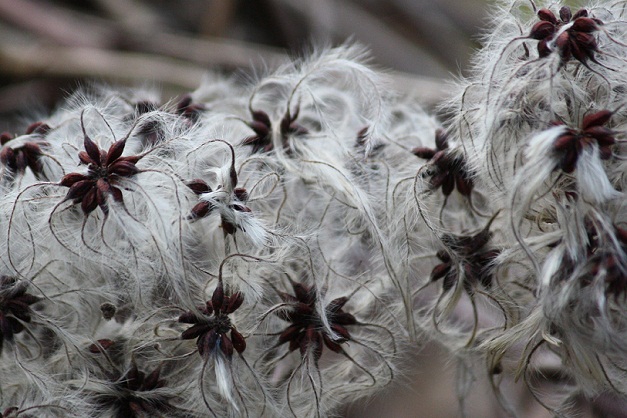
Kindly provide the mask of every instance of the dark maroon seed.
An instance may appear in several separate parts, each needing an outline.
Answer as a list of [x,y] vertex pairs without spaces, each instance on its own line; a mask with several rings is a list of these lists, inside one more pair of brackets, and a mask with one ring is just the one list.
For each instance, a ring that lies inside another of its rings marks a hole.
[[198,322],[198,318],[197,317],[194,313],[190,312],[185,312],[179,316],[178,321],[179,322],[185,323],[194,324]]
[[198,338],[197,343],[198,351],[199,349],[199,354],[203,357],[208,356],[214,349],[216,345],[219,335],[214,328],[212,330]]
[[216,312],[219,312],[222,307],[224,300],[225,296],[224,295],[224,291],[222,282],[220,281],[214,291],[211,299],[213,308]]
[[296,336],[299,332],[301,328],[297,325],[292,325],[285,329],[279,336],[278,343],[276,344],[280,345],[283,344],[288,341],[293,341]]
[[541,59],[550,55],[552,51],[551,50],[548,46],[548,41],[545,39],[539,42],[537,46],[538,54]]
[[553,144],[554,149],[558,151],[562,151],[569,148],[573,146],[577,138],[574,134],[567,133],[560,135],[554,142],[554,146]]
[[592,127],[606,124],[610,119],[612,115],[612,112],[608,110],[602,110],[585,116],[582,122],[582,130],[586,130]]
[[87,154],[92,161],[97,165],[101,165],[101,154],[99,149],[97,145],[85,134],[84,141],[84,147]]
[[120,140],[113,143],[110,147],[104,162],[104,166],[111,164],[121,156],[124,150],[126,141],[124,140]]
[[564,23],[570,22],[570,21],[572,17],[572,13],[570,7],[566,6],[565,6],[561,8],[560,8],[559,12],[560,18]]
[[127,161],[118,161],[109,166],[108,171],[111,174],[115,174],[122,177],[129,177],[138,173],[139,169],[132,163]]
[[293,281],[292,285],[296,298],[300,301],[305,301],[309,302],[315,300],[315,292],[311,289],[306,287],[300,283],[294,282]]
[[453,176],[449,173],[447,173],[447,174],[444,178],[442,184],[442,192],[445,196],[449,196],[452,192],[454,190],[455,184],[455,177]]
[[195,179],[186,183],[187,187],[189,187],[194,193],[198,195],[211,192],[212,191],[211,189],[204,180],[200,179]]
[[115,201],[119,203],[123,203],[123,197],[122,193],[120,189],[114,186],[111,186],[110,191],[111,194],[114,200]]
[[235,188],[234,190],[234,194],[240,201],[245,202],[248,200],[249,196],[247,190],[244,188]]
[[191,218],[193,219],[198,218],[202,218],[206,216],[212,211],[213,207],[213,205],[208,202],[199,202],[192,208],[191,213]]
[[331,324],[331,329],[338,334],[341,338],[340,340],[336,340],[336,341],[341,342],[349,341],[351,338],[350,334],[347,329],[340,325],[336,324]]
[[553,35],[556,29],[552,23],[545,21],[540,21],[535,23],[530,32],[529,38],[538,40],[542,40]]
[[200,323],[202,324],[198,324],[194,325],[181,333],[181,339],[192,339],[197,338],[206,333],[208,329],[209,325],[208,325],[204,323]]
[[14,166],[15,164],[15,152],[12,148],[8,147],[4,147],[0,153],[0,161],[3,165],[10,166]]
[[448,139],[449,139],[447,131],[441,128],[438,128],[435,133],[435,143],[438,150],[444,150],[448,148]]
[[367,126],[358,131],[357,136],[357,141],[356,141],[358,145],[364,145],[366,141],[369,134],[369,127]]
[[0,145],[4,145],[8,142],[13,139],[13,135],[8,132],[2,132],[0,135]]
[[96,165],[96,164],[87,153],[88,152],[82,151],[81,150],[78,154],[79,159],[82,164],[88,165],[93,164],[91,165]]
[[36,122],[27,127],[25,134],[29,135],[33,133],[43,135],[47,134],[51,129],[51,127],[47,124],[43,122]]
[[264,138],[270,134],[270,130],[269,125],[266,124],[262,122],[253,120],[253,121],[249,123],[249,126],[257,135],[258,136],[253,138],[261,137],[259,138]]
[[234,347],[231,341],[225,334],[221,334],[220,337],[220,348],[221,350],[225,355],[228,359],[231,359],[233,355]]
[[233,204],[229,206],[234,210],[240,212],[246,212],[244,213],[252,212],[252,210],[246,206],[238,204]]
[[269,117],[267,113],[263,111],[253,111],[252,113],[252,117],[254,121],[260,122],[268,127],[272,126],[271,125],[271,122]]
[[235,234],[236,230],[236,226],[233,224],[223,219],[221,225],[222,228],[225,234],[230,235]]
[[562,159],[560,167],[566,173],[572,173],[575,169],[579,154],[575,149],[569,149]]
[[235,349],[238,353],[242,353],[245,350],[246,346],[246,342],[243,336],[234,328],[232,328],[231,331],[231,336],[232,344]]
[[190,94],[184,94],[180,99],[177,104],[177,110],[180,112],[184,111],[186,108],[190,106],[192,102],[192,98]]
[[18,172],[22,172],[26,169],[27,163],[27,161],[25,156],[23,152],[17,152],[15,155],[15,167]]
[[419,147],[412,149],[412,153],[418,157],[422,159],[428,160],[432,159],[435,155],[436,154],[436,150],[424,147]]
[[455,177],[456,181],[456,185],[457,189],[461,195],[466,196],[470,196],[472,192],[473,187],[471,182],[467,179],[459,175]]
[[31,154],[37,156],[42,154],[41,147],[37,144],[32,142],[28,142],[24,144],[22,148],[26,153]]
[[454,287],[456,283],[456,279],[455,275],[451,274],[447,274],[444,279],[442,283],[442,288],[444,292],[446,292],[453,288],[455,288]]
[[343,312],[339,312],[341,313],[336,313],[332,318],[333,323],[346,326],[347,325],[355,325],[357,322],[356,318],[351,314],[349,313]]
[[556,18],[554,14],[549,10],[545,8],[538,10],[537,15],[540,20],[550,22],[554,24],[558,23]]
[[107,350],[112,346],[114,345],[114,341],[109,339],[100,339],[95,343],[89,346],[89,350],[90,352],[95,354],[102,353]]
[[348,302],[348,298],[346,297],[340,297],[333,300],[328,304],[327,309],[330,313],[335,313],[342,309],[347,302]]
[[244,296],[241,292],[237,292],[235,293],[229,297],[229,301],[225,310],[223,311],[227,314],[231,313],[237,310],[242,304],[244,300]]
[[199,310],[205,314],[207,315],[211,315],[213,312],[214,311],[212,302],[213,301],[209,300],[205,302],[205,307],[199,307]]
[[[78,178],[69,178],[66,183],[74,182],[70,187],[66,195],[65,200],[83,199],[88,191],[93,188],[94,184],[93,180],[87,180],[89,179],[82,180],[78,180]],[[66,185],[62,181],[62,185]],[[69,176],[65,176],[64,179],[67,177]]]
[[87,215],[97,208],[98,205],[96,193],[97,189],[93,187],[85,194],[82,200],[81,207],[84,213]]
[[433,269],[430,276],[430,280],[432,281],[436,281],[440,279],[446,275],[451,269],[451,265],[447,263],[443,263],[436,265]]
[[332,340],[325,334],[323,334],[323,339],[324,343],[328,348],[334,352],[339,353],[343,352],[341,345],[337,343]]
[[156,389],[159,385],[160,381],[159,379],[161,370],[161,365],[160,365],[147,376],[144,381],[143,386],[145,390],[152,390]]
[[440,188],[448,176],[448,172],[442,172],[432,176],[430,180],[430,186],[434,189]]
[[144,156],[140,155],[133,155],[135,156],[130,156],[122,157],[118,158],[117,162],[123,161],[135,164]]
[[586,17],[579,17],[574,21],[572,27],[568,30],[576,32],[590,33],[597,30],[597,23],[593,19]]

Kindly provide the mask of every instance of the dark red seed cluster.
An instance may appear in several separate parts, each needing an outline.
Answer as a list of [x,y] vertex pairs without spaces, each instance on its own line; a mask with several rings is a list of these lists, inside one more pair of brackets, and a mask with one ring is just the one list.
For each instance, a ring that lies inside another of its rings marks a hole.
[[241,145],[251,145],[252,147],[253,153],[262,152],[270,152],[273,148],[271,133],[272,125],[269,117],[266,112],[260,111],[252,111],[252,122],[248,123],[249,127],[253,130],[255,134],[244,139]]
[[[567,173],[571,173],[575,169],[579,157],[583,149],[592,146],[595,142],[598,146],[601,159],[609,159],[612,155],[612,151],[611,147],[615,144],[615,132],[605,126],[609,121],[613,113],[607,110],[603,110],[585,116],[582,123],[581,129],[576,129],[568,128],[555,140],[554,147],[555,152],[559,155],[559,163],[558,167]],[[562,125],[563,123],[555,121],[554,125]]]
[[[191,213],[188,218],[191,219],[196,219],[203,218],[209,215],[213,211],[214,207],[210,202],[202,201],[195,205],[192,209]],[[198,196],[203,194],[212,192],[212,190],[208,184],[204,180],[200,179],[196,179],[189,181],[185,184]]]
[[485,288],[491,288],[493,280],[493,263],[500,253],[498,249],[489,248],[488,244],[491,238],[488,224],[486,228],[474,235],[465,236],[449,234],[440,237],[450,252],[456,255],[456,259],[452,258],[449,252],[442,250],[438,251],[437,256],[441,263],[435,266],[431,273],[431,281],[437,281],[443,278],[443,290],[446,292],[455,286],[460,268],[463,275],[463,284],[466,291],[471,294],[475,286],[480,284]]
[[108,213],[107,195],[111,195],[116,202],[123,203],[123,196],[119,184],[121,179],[133,177],[140,171],[135,164],[140,160],[142,156],[133,156],[121,157],[126,143],[126,139],[114,142],[107,151],[101,150],[88,136],[83,128],[85,151],[78,152],[81,163],[88,165],[88,171],[86,175],[78,173],[71,173],[64,176],[60,182],[61,186],[70,187],[64,201],[72,200],[74,204],[81,203],[82,210],[87,215],[93,211],[99,206],[105,215]]
[[40,298],[27,293],[28,283],[23,281],[19,281],[13,277],[2,275],[0,278],[0,354],[1,354],[4,341],[12,341],[14,335],[19,333],[24,330],[24,323],[31,323],[31,310],[30,305],[40,301]]
[[[532,27],[529,37],[540,41],[537,46],[539,56],[543,58],[551,54],[554,49],[558,49],[562,63],[566,63],[572,57],[585,65],[588,60],[598,63],[594,54],[598,51],[597,42],[593,34],[602,23],[599,19],[588,17],[587,9],[580,9],[573,15],[569,7],[565,6],[559,10],[560,20],[549,9],[541,9],[536,13],[540,20]],[[571,25],[565,30],[561,31],[562,26]]]
[[450,151],[448,147],[448,136],[444,130],[438,129],[436,132],[436,148],[418,147],[413,149],[412,153],[420,158],[429,160],[433,169],[427,173],[431,176],[430,183],[431,188],[436,189],[441,188],[444,196],[449,196],[456,187],[461,195],[468,197],[471,195],[474,185],[472,178],[468,172],[464,158],[462,154]]
[[30,125],[25,132],[26,135],[31,135],[32,139],[24,143],[18,147],[11,147],[10,141],[14,139],[13,135],[7,132],[0,134],[0,146],[2,146],[0,153],[0,163],[7,167],[10,171],[16,174],[23,174],[28,166],[38,179],[41,175],[42,167],[40,162],[40,158],[43,154],[41,147],[45,147],[49,144],[43,139],[47,133],[51,130],[50,126],[42,122],[37,122]]
[[[181,333],[181,339],[196,339],[198,351],[201,357],[206,358],[218,348],[229,360],[233,357],[234,350],[241,354],[246,349],[246,341],[231,322],[228,315],[234,312],[242,305],[244,298],[239,291],[227,297],[224,293],[222,282],[219,282],[210,300],[198,308],[202,316],[198,316],[195,312],[189,311],[180,315],[177,321],[194,325]],[[226,335],[230,332],[230,338]]]
[[160,415],[174,409],[170,404],[170,396],[167,396],[162,393],[150,393],[167,385],[166,381],[160,378],[161,370],[160,366],[147,375],[139,369],[135,362],[132,362],[130,369],[114,383],[113,390],[104,394],[98,394],[96,400],[98,404],[107,407],[114,407],[116,411],[115,417],[120,417],[139,418],[143,417]]
[[[244,212],[251,212],[250,208],[244,205],[248,199],[248,194],[245,188],[239,188],[235,187],[233,190],[233,201],[229,204],[229,208],[235,211]],[[211,202],[205,201],[199,201],[192,209],[188,219],[193,220],[203,218],[211,214],[215,207]],[[194,179],[185,184],[197,195],[213,192],[208,184],[202,179]],[[221,217],[221,226],[226,234],[234,234],[236,230],[237,226],[235,225],[222,215]],[[234,183],[238,183],[236,179]]]
[[[221,140],[214,140],[228,145],[231,152],[231,164],[229,172],[229,184],[225,185],[219,185],[217,190],[224,188],[227,197],[223,196],[218,199],[233,212],[252,212],[245,204],[249,197],[246,188],[237,188],[238,178],[237,171],[235,167],[235,152],[232,146],[228,142]],[[216,205],[207,200],[202,200],[193,207],[188,219],[194,220],[208,216],[214,210]],[[221,219],[221,226],[225,234],[234,234],[238,226],[231,221],[232,217],[232,212],[229,213],[223,209],[220,211]],[[212,190],[204,180],[200,179],[188,181],[187,185],[196,195],[200,195],[213,192]]]
[[[272,137],[272,124],[267,113],[263,111],[251,111],[252,121],[248,123],[249,127],[253,130],[255,134],[246,138],[242,141],[242,145],[251,145],[253,153],[262,152],[271,152],[274,148]],[[284,149],[289,149],[289,137],[307,134],[308,130],[296,122],[299,114],[299,108],[292,116],[288,110],[281,120],[280,125],[280,132]]]
[[189,94],[184,94],[181,98],[176,105],[176,113],[186,118],[191,122],[195,123],[199,121],[202,115],[207,109],[205,105],[200,103],[193,103],[193,97]]
[[315,288],[306,286],[300,283],[292,282],[293,295],[281,291],[280,296],[283,302],[291,306],[291,310],[277,310],[276,315],[291,324],[280,334],[277,346],[288,343],[290,352],[298,349],[303,357],[311,349],[316,363],[320,358],[323,351],[323,345],[337,353],[344,353],[342,344],[352,339],[347,326],[356,324],[358,320],[351,314],[343,311],[343,308],[348,301],[348,297],[340,297],[333,300],[326,306],[325,312],[332,331],[338,336],[333,340],[324,330],[323,322],[317,310],[317,298]]
[[[589,273],[581,277],[581,285],[586,286],[590,285],[595,277],[602,273],[606,287],[606,295],[613,296],[617,301],[619,297],[627,297],[627,266],[623,260],[627,259],[627,229],[622,228],[614,225],[613,229],[613,237],[606,237],[603,241],[596,227],[586,219],[586,230],[588,237],[587,254],[589,267]],[[612,249],[613,245],[604,245],[602,242],[614,237],[618,244],[618,249]]]

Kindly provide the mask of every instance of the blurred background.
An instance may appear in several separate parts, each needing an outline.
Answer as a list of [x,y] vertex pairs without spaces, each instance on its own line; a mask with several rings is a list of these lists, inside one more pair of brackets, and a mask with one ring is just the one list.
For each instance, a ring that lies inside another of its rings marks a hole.
[[416,91],[428,106],[442,99],[441,79],[450,79],[466,69],[485,16],[487,0],[187,0],[0,0],[0,123],[10,128],[20,116],[31,115],[34,108],[45,112],[78,86],[95,80],[111,84],[130,86],[156,86],[168,98],[196,89],[207,70],[230,73],[236,71],[251,72],[256,68],[272,68],[290,56],[300,56],[313,46],[334,45],[350,40],[366,45],[371,51],[376,65],[395,71],[394,78],[399,89]]

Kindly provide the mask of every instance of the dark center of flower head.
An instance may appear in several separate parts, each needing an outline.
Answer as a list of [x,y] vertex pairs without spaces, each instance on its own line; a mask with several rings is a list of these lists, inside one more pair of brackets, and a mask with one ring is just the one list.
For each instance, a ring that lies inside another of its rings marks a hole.
[[217,334],[225,334],[231,330],[232,324],[230,319],[227,314],[220,313],[208,318],[207,321],[209,326],[216,330]]
[[106,180],[108,179],[109,171],[107,167],[97,166],[94,165],[90,165],[88,169],[88,176],[89,176],[94,179],[102,179]]
[[[318,311],[317,304],[318,297],[314,286],[308,286],[301,283],[292,282],[294,295],[281,292],[279,296],[284,302],[292,307],[288,310],[278,310],[274,313],[284,321],[291,323],[279,335],[277,346],[289,343],[288,350],[292,351],[299,350],[302,357],[311,351],[314,360],[317,364],[322,354],[324,346],[336,353],[345,354],[342,344],[353,339],[346,326],[358,324],[356,318],[351,314],[343,310],[344,306],[348,301],[349,297],[340,297],[329,302],[322,313]],[[327,333],[323,318],[325,314],[332,334]]]
[[[242,305],[244,298],[240,291],[229,295],[225,295],[223,286],[221,281],[214,291],[211,300],[206,301],[205,306],[198,307],[199,315],[190,310],[180,315],[178,321],[193,325],[181,333],[181,339],[195,339],[200,356],[205,358],[218,349],[230,360],[235,349],[240,355],[246,348],[246,342],[243,336],[236,329],[228,315],[233,313]],[[228,334],[230,330],[230,338]]]
[[108,394],[96,397],[98,403],[103,406],[108,407],[113,407],[115,411],[113,416],[117,418],[136,418],[152,416],[165,413],[173,410],[171,403],[174,397],[155,391],[167,385],[166,381],[161,378],[161,366],[158,367],[148,374],[138,368],[138,366],[133,362],[129,370],[120,378],[115,382],[114,386],[115,390]]

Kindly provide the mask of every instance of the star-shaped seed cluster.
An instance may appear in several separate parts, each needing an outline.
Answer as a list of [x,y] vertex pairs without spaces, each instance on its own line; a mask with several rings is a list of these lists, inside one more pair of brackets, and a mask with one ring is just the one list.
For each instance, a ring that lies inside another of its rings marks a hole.
[[468,197],[471,195],[474,185],[472,178],[467,170],[463,155],[451,152],[448,145],[448,136],[444,130],[438,129],[436,132],[436,148],[418,147],[413,149],[412,153],[420,158],[428,160],[432,166],[432,170],[429,172],[431,188],[436,190],[441,187],[444,196],[449,196],[456,187],[461,195]]
[[[593,34],[602,23],[599,19],[589,17],[587,9],[580,9],[573,15],[569,7],[565,6],[559,10],[559,20],[550,10],[543,8],[536,13],[540,21],[534,24],[528,37],[539,41],[537,47],[539,55],[542,58],[551,54],[554,50],[558,50],[563,64],[573,58],[585,65],[588,60],[598,63],[594,55],[598,50],[597,42]],[[566,30],[561,30],[566,26]]]
[[320,358],[323,351],[323,345],[337,353],[344,353],[342,344],[352,339],[347,326],[358,324],[357,320],[352,314],[344,312],[343,308],[348,301],[348,297],[340,297],[332,300],[325,308],[325,314],[331,329],[336,335],[332,338],[324,329],[324,325],[317,307],[317,296],[315,287],[292,282],[294,295],[283,292],[279,293],[282,301],[290,306],[290,310],[276,310],[276,315],[283,320],[291,324],[280,333],[277,346],[289,343],[289,352],[299,350],[302,357],[311,349],[316,363]]
[[230,320],[229,315],[239,309],[244,300],[244,296],[239,291],[229,296],[225,295],[223,286],[221,281],[214,291],[211,299],[197,309],[203,314],[200,316],[191,311],[181,314],[178,321],[182,323],[194,324],[189,328],[181,333],[181,339],[196,339],[198,351],[201,357],[206,358],[218,348],[230,360],[234,354],[234,350],[241,354],[246,349],[246,342],[243,336],[237,330]]
[[[605,126],[609,121],[612,116],[612,112],[607,110],[603,110],[585,116],[582,122],[581,129],[568,128],[556,139],[553,147],[560,157],[558,167],[567,173],[573,172],[576,166],[579,157],[584,148],[589,147],[596,143],[599,148],[600,159],[608,160],[612,155],[612,146],[616,143],[615,132]],[[562,125],[563,123],[555,121],[554,125]]]
[[39,297],[27,293],[28,283],[23,281],[19,281],[13,277],[2,275],[0,278],[0,354],[1,354],[4,341],[12,341],[14,336],[24,330],[24,323],[31,323],[31,310],[30,305],[40,301]]
[[126,143],[126,139],[118,140],[111,145],[108,151],[100,149],[87,135],[83,125],[84,143],[85,151],[80,151],[78,155],[81,163],[88,165],[87,174],[71,173],[64,176],[59,184],[70,188],[63,201],[72,200],[74,204],[80,203],[83,211],[87,216],[99,206],[105,215],[109,212],[107,198],[109,194],[117,203],[123,203],[123,195],[119,186],[123,179],[132,177],[140,171],[135,164],[140,160],[141,156],[122,156]]

